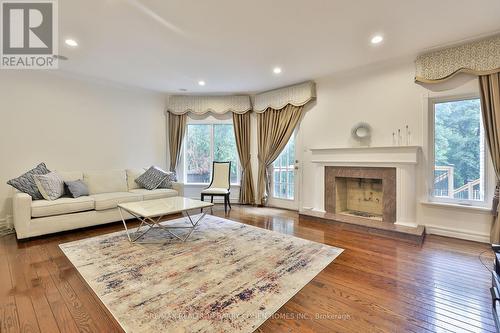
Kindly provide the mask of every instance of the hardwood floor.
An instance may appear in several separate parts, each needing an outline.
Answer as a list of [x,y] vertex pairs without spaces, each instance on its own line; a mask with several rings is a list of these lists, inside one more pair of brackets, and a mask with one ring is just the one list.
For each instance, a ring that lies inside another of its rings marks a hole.
[[[239,207],[235,205],[227,217],[234,220],[346,249],[341,255],[259,328],[257,332],[495,332],[491,315],[489,290],[490,274],[477,258],[484,250],[483,259],[491,266],[492,257],[488,245],[442,237],[428,236],[422,246],[364,233],[347,227],[299,217],[296,212],[267,208]],[[58,248],[57,244],[120,230],[123,225],[117,223],[109,225],[43,237],[18,243],[13,235],[0,239],[0,274],[1,332],[122,332],[121,328]],[[213,214],[224,217],[224,211],[217,207]]]

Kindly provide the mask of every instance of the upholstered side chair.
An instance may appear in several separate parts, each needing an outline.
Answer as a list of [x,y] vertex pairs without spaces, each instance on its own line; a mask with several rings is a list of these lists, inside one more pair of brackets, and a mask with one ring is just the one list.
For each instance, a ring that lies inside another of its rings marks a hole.
[[230,197],[230,178],[231,162],[218,162],[214,161],[212,171],[212,177],[210,185],[205,189],[201,191],[201,200],[204,201],[206,195],[210,197],[213,204],[213,198],[216,196],[220,196],[224,197],[224,209],[227,214],[228,204],[231,210]]

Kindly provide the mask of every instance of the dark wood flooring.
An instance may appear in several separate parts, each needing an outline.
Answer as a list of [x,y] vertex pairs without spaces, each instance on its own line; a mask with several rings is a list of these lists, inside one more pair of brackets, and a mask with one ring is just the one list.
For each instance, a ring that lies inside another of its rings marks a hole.
[[[489,266],[493,260],[488,245],[442,237],[427,236],[422,246],[352,230],[347,226],[330,224],[312,219],[299,218],[297,213],[278,209],[234,206],[227,217],[234,220],[346,249],[340,256],[259,328],[258,332],[494,332],[494,323],[491,316],[489,290],[490,274],[477,258],[482,254]],[[122,332],[121,328],[59,249],[57,244],[120,230],[123,225],[115,224],[75,231],[18,242],[12,235],[0,239],[0,332]],[[223,216],[224,212],[219,208],[213,213]]]

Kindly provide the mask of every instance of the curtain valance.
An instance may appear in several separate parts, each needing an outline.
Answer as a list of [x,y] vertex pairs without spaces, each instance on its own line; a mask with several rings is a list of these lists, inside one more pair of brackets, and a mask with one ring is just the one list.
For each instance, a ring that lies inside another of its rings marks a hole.
[[254,105],[254,111],[258,113],[262,113],[268,108],[272,108],[276,110],[283,109],[286,105],[290,104],[294,106],[302,106],[304,105],[316,97],[316,91],[314,82],[310,81],[304,83],[270,91],[259,94],[255,96]]
[[197,96],[175,95],[169,97],[168,107],[167,111],[177,115],[184,114],[189,112],[200,115],[210,112],[216,114],[223,114],[229,112],[240,114],[242,114],[252,110],[251,100],[249,96]]
[[500,72],[500,34],[496,36],[472,42],[462,45],[432,52],[417,57],[416,62],[416,72],[415,81],[418,83],[438,83],[449,79],[459,73],[467,73],[475,75],[485,75]]

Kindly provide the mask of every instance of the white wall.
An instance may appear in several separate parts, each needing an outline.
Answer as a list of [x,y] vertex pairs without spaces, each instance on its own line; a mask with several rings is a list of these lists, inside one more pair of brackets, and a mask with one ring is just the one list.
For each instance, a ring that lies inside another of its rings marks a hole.
[[[480,241],[488,241],[491,222],[491,215],[487,212],[467,209],[425,205],[420,202],[426,200],[426,147],[427,123],[425,115],[427,111],[427,101],[429,97],[444,96],[478,93],[478,87],[476,79],[456,89],[440,93],[432,93],[414,83],[414,66],[411,60],[399,63],[355,71],[338,76],[329,76],[315,80],[317,84],[317,102],[307,113],[301,124],[301,140],[299,144],[302,164],[301,208],[307,207],[319,209],[323,207],[323,191],[315,187],[315,166],[310,161],[310,148],[329,147],[349,147],[358,145],[351,139],[350,132],[352,126],[361,121],[369,123],[373,130],[371,146],[381,146],[392,145],[392,132],[408,125],[412,133],[412,144],[424,146],[424,156],[418,167],[419,202],[417,204],[417,223],[427,226],[428,232]],[[493,177],[489,177],[490,183],[494,184]]]
[[164,109],[166,97],[162,94],[76,79],[42,71],[3,71],[0,75],[0,154],[2,162],[0,168],[0,220],[11,214],[11,203],[8,199],[12,192],[10,186],[6,185],[7,180],[18,176],[40,162],[45,162],[50,170],[83,170],[124,169],[128,167],[142,167],[155,164],[166,168],[166,137]]

